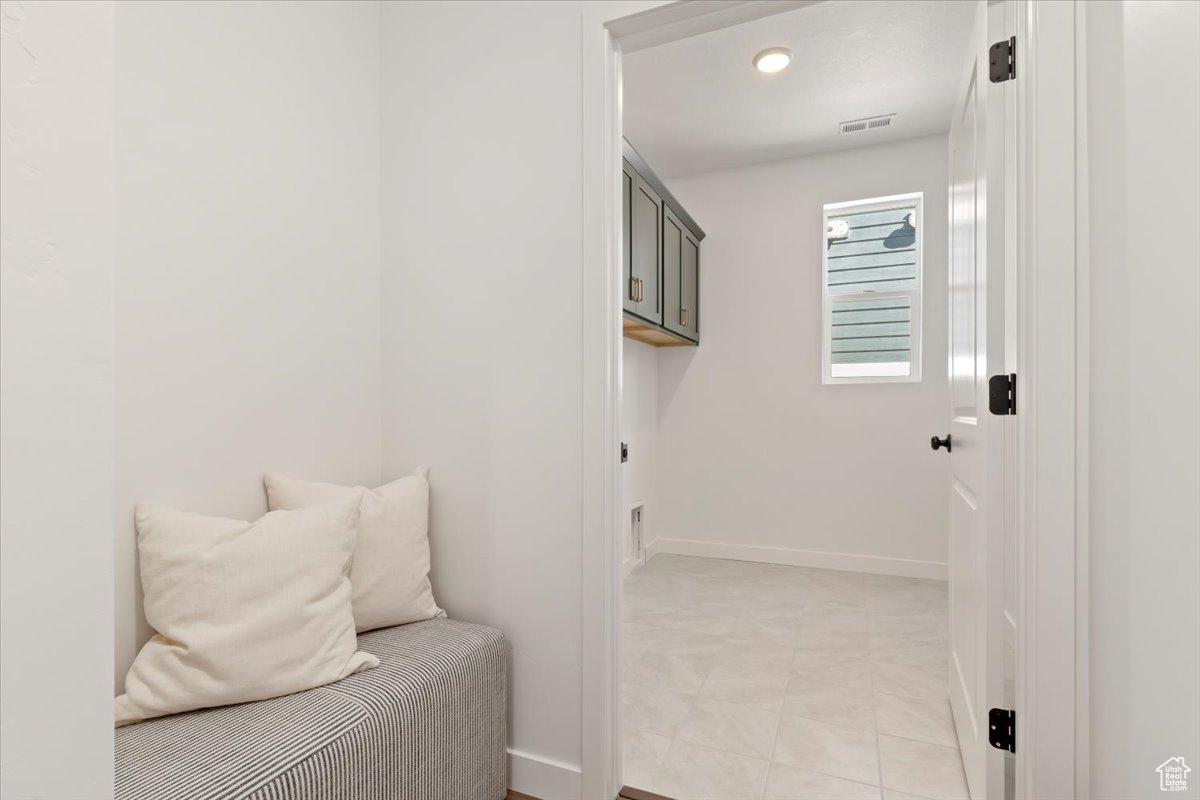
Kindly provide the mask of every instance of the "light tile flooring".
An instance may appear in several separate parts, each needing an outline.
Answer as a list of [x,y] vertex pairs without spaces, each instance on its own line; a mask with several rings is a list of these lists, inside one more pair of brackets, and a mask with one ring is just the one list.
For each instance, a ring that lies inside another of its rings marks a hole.
[[884,800],[968,798],[947,695],[946,586],[944,582],[661,554],[633,573],[624,584],[623,695],[625,784],[680,800]]

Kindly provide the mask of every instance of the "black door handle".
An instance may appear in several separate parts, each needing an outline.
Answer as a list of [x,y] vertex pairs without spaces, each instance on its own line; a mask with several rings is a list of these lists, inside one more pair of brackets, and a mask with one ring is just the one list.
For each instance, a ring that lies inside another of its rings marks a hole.
[[947,452],[951,452],[951,435],[947,434],[944,439],[939,439],[936,435],[931,438],[931,448],[936,451],[943,446]]

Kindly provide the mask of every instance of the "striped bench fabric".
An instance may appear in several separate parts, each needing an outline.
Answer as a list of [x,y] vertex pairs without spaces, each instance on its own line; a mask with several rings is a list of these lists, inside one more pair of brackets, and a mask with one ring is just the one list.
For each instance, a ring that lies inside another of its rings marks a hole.
[[358,647],[379,657],[380,666],[331,685],[271,700],[174,715],[117,729],[115,734],[116,800],[499,800],[506,794],[506,662],[502,634],[491,628],[443,618],[361,634]]

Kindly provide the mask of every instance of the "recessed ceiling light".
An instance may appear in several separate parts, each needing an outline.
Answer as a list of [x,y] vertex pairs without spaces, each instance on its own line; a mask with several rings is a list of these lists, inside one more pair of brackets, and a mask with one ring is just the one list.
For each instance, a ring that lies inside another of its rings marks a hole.
[[780,47],[763,50],[754,57],[753,62],[756,68],[763,73],[776,73],[786,68],[792,60],[792,54],[789,49]]

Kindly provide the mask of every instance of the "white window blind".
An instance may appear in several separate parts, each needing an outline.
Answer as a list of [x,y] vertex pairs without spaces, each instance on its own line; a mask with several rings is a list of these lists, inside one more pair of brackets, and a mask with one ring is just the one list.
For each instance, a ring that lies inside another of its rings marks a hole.
[[824,336],[823,381],[827,383],[881,381],[914,381],[920,378],[921,194],[825,205],[824,282]]

